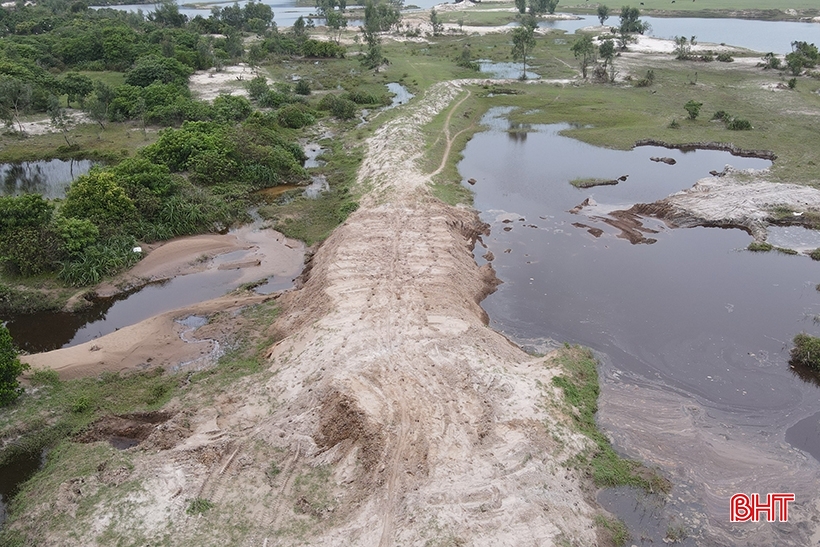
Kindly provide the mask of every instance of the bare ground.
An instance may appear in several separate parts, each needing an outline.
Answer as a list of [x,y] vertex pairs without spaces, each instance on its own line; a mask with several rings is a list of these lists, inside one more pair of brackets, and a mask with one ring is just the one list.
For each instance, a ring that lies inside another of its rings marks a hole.
[[[269,350],[270,374],[241,381],[216,394],[211,405],[195,404],[186,411],[186,432],[172,449],[142,451],[127,479],[140,488],[118,489],[89,481],[87,499],[69,480],[53,499],[26,516],[39,524],[48,545],[101,545],[115,537],[170,541],[174,545],[488,545],[599,545],[593,520],[596,509],[588,502],[583,481],[563,463],[585,445],[587,440],[569,429],[553,404],[559,396],[549,380],[559,371],[550,357],[530,357],[486,326],[486,316],[478,303],[497,283],[490,267],[477,267],[470,251],[475,237],[484,230],[474,211],[446,206],[429,196],[429,176],[419,170],[424,141],[418,129],[462,93],[460,82],[438,83],[372,136],[359,181],[371,189],[358,209],[317,251],[305,286],[280,298],[286,312],[275,328],[292,333]],[[200,518],[185,513],[191,499],[208,498],[215,506]],[[57,511],[77,514],[69,527],[47,526],[47,516]]]

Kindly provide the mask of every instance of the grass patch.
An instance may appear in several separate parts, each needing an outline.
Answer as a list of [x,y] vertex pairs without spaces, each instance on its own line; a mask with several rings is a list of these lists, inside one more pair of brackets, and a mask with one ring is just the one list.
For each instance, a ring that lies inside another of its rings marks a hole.
[[605,185],[616,185],[620,182],[615,179],[587,178],[578,178],[570,181],[571,185],[577,188],[588,188]]
[[804,366],[812,370],[820,372],[820,338],[809,335],[805,333],[800,333],[794,337],[793,342],[795,346],[790,353],[790,364]]
[[572,463],[588,474],[598,487],[634,486],[649,492],[668,492],[671,488],[671,483],[656,470],[648,468],[641,463],[623,458],[616,454],[608,440],[597,427],[594,416],[598,408],[597,403],[599,392],[597,368],[597,361],[589,349],[577,347],[564,347],[554,360],[564,372],[560,375],[553,377],[552,383],[563,391],[565,410],[572,420],[576,429],[593,441],[595,447],[585,451],[574,458]]
[[434,196],[445,203],[454,206],[459,204],[472,205],[473,201],[473,194],[469,189],[456,182],[436,182],[431,185],[431,190]]
[[604,535],[611,543],[617,547],[623,546],[631,537],[626,526],[621,520],[600,515],[596,515],[594,519],[595,524],[602,530]]
[[[0,134],[0,162],[11,163],[55,158],[60,159],[91,159],[106,162],[115,162],[126,157],[133,156],[136,150],[154,142],[157,137],[157,131],[152,129],[144,132],[137,128],[137,124],[127,123],[108,123],[105,130],[94,124],[84,124],[73,127],[69,133],[69,138],[76,146],[67,149],[62,133],[57,132],[40,135],[21,136],[17,134]],[[32,121],[36,118],[30,117],[23,121]],[[42,119],[46,117],[42,115],[35,119]]]
[[200,515],[205,513],[214,507],[214,503],[209,500],[205,498],[195,498],[190,500],[187,508],[186,509],[186,513],[190,515]]
[[344,222],[349,215],[357,209],[360,190],[355,187],[356,174],[362,158],[362,151],[360,147],[349,147],[338,139],[324,144],[332,150],[323,156],[327,164],[313,172],[325,175],[331,189],[314,200],[301,196],[260,207],[259,212],[261,216],[274,221],[276,229],[289,237],[303,241],[309,246],[322,241],[328,237],[334,228]]
[[[98,473],[101,465],[130,466],[130,452],[119,451],[105,443],[82,444],[71,440],[90,424],[104,416],[159,410],[173,397],[178,397],[183,406],[203,406],[211,396],[223,393],[231,386],[253,375],[268,374],[262,354],[278,337],[269,328],[280,312],[275,302],[269,301],[245,309],[233,321],[242,324],[238,330],[241,336],[215,366],[199,372],[170,374],[159,368],[133,374],[104,373],[97,377],[61,380],[53,370],[35,370],[27,379],[30,386],[14,405],[0,410],[0,442],[4,447],[0,454],[0,465],[21,456],[41,453],[44,448],[49,448],[46,465],[28,481],[11,503],[8,524],[0,534],[0,545],[14,545],[14,541],[23,540],[22,545],[37,544],[30,539],[40,537],[39,524],[22,519],[23,529],[10,530],[17,518],[50,503],[64,482]],[[83,499],[77,513],[87,515],[106,505],[106,495],[114,499],[121,495],[124,488],[139,488],[138,484],[125,483],[118,486],[103,487],[95,494]],[[74,530],[75,521],[64,513],[55,513],[49,521],[49,528]]]
[[769,243],[763,242],[753,241],[747,246],[747,250],[754,252],[768,252],[773,250],[774,246]]

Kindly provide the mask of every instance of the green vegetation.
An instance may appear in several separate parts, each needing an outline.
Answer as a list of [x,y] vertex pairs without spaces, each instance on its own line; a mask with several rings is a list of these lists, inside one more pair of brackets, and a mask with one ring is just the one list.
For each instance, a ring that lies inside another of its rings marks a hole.
[[597,186],[608,185],[617,185],[619,181],[614,179],[588,178],[578,178],[570,181],[570,184],[578,188],[589,188]]
[[8,406],[18,399],[19,396],[23,394],[24,390],[20,385],[18,378],[29,366],[20,362],[16,351],[13,346],[13,342],[10,334],[5,325],[0,325],[0,407]]
[[763,242],[753,241],[748,245],[747,250],[754,252],[768,252],[773,250],[774,246],[767,242]]
[[190,500],[187,508],[186,513],[190,515],[198,515],[203,514],[214,507],[214,503],[209,500],[204,498],[195,498]]
[[606,437],[597,427],[594,416],[598,409],[597,402],[599,391],[596,359],[590,350],[578,347],[567,348],[565,347],[556,358],[556,362],[563,371],[561,375],[553,377],[552,384],[561,389],[564,396],[565,409],[576,429],[588,437],[595,445],[572,459],[572,463],[590,476],[597,485],[603,487],[626,486],[635,486],[650,492],[669,492],[672,484],[655,470],[647,468],[638,462],[625,459],[616,454]]
[[624,523],[618,519],[606,517],[601,515],[596,515],[595,519],[595,523],[599,528],[604,530],[609,539],[615,547],[620,547],[626,544],[631,537]]
[[793,342],[795,346],[790,353],[790,363],[794,365],[799,365],[807,367],[812,370],[820,372],[820,338],[809,335],[805,333],[800,333],[794,337]]

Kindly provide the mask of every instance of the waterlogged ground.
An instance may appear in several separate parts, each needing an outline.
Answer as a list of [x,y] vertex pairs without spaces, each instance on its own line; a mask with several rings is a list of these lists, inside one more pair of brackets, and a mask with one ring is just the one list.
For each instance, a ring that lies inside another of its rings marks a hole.
[[[459,168],[463,178],[474,178],[475,205],[491,228],[491,235],[475,248],[478,261],[489,250],[502,286],[483,303],[493,326],[519,342],[537,346],[550,339],[588,345],[600,353],[603,388],[600,421],[622,451],[663,468],[676,485],[671,500],[662,510],[678,519],[692,537],[704,536],[703,544],[736,544],[742,536],[749,546],[771,544],[775,528],[763,524],[732,529],[728,522],[729,498],[735,492],[796,492],[798,505],[806,508],[820,484],[820,468],[816,421],[820,407],[817,383],[807,381],[787,364],[791,338],[798,332],[820,333],[815,318],[820,315],[820,267],[807,257],[745,251],[752,238],[740,230],[670,229],[658,221],[643,219],[643,244],[630,244],[607,213],[640,202],[650,202],[682,189],[728,164],[738,169],[765,168],[769,162],[712,151],[683,152],[652,147],[623,151],[596,148],[559,135],[562,125],[511,129],[498,108],[484,118],[489,130],[471,139]],[[803,545],[817,526],[807,523],[799,533],[796,525],[779,536],[778,545]],[[579,190],[568,183],[575,178],[615,179],[628,175],[620,184]],[[799,248],[807,234],[782,230],[772,235]],[[594,205],[573,213],[567,212],[588,197]],[[675,158],[675,165],[650,161],[650,156]]]

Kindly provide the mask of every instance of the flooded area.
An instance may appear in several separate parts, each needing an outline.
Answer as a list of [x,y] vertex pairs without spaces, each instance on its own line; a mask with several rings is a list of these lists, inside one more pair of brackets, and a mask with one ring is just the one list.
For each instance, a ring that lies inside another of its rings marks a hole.
[[32,477],[37,470],[43,465],[44,457],[39,454],[33,455],[25,455],[17,457],[4,465],[0,466],[0,527],[5,522],[6,518],[7,503],[17,494],[21,485],[27,480]]
[[[519,62],[495,62],[488,60],[478,60],[479,69],[482,73],[494,78],[515,79],[520,79],[523,75],[523,65]],[[532,67],[528,67],[526,75],[528,79],[538,79],[541,77],[533,71]]]
[[[684,151],[645,146],[623,151],[594,147],[559,134],[570,125],[535,126],[511,131],[502,109],[494,109],[484,118],[489,130],[476,135],[467,145],[459,169],[463,179],[474,178],[475,206],[492,231],[474,251],[480,265],[488,249],[494,256],[493,265],[503,284],[483,302],[493,327],[525,346],[548,347],[551,340],[588,345],[599,354],[602,389],[599,422],[620,451],[662,468],[675,485],[670,502],[663,509],[666,519],[682,517],[691,537],[709,537],[698,545],[735,544],[739,533],[728,525],[729,499],[734,492],[795,492],[805,509],[820,483],[816,416],[820,410],[818,386],[791,370],[787,362],[792,337],[802,331],[818,335],[820,266],[807,257],[745,251],[751,237],[743,231],[711,228],[671,229],[655,219],[637,219],[651,236],[638,245],[630,244],[609,213],[642,202],[652,202],[691,185],[728,164],[738,169],[765,169],[771,162],[709,150]],[[569,182],[581,178],[620,179],[617,185],[578,189]],[[756,531],[747,545],[770,544],[771,527]],[[790,523],[783,545],[808,544]],[[674,165],[650,160],[651,156],[675,159]],[[594,206],[575,208],[587,198]],[[776,228],[772,237],[785,237]]]
[[0,196],[13,196],[25,194],[40,194],[47,199],[64,198],[71,183],[78,177],[89,172],[94,163],[89,160],[65,160],[54,159],[6,164],[0,164]]
[[392,83],[385,84],[388,90],[393,95],[389,109],[406,103],[414,97],[415,95],[409,91],[406,87],[399,83],[395,82],[390,82]]

